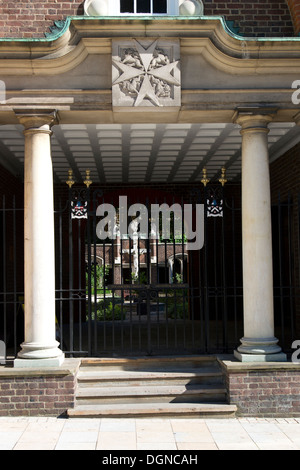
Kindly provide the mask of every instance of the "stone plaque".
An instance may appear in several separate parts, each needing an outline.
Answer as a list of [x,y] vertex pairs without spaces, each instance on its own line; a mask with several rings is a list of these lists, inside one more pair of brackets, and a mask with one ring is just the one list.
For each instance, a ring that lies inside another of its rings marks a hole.
[[114,40],[112,46],[113,50],[112,65],[112,95],[114,107],[167,107],[180,106],[181,102],[180,46],[178,40],[169,40],[162,38],[158,39],[136,39]]

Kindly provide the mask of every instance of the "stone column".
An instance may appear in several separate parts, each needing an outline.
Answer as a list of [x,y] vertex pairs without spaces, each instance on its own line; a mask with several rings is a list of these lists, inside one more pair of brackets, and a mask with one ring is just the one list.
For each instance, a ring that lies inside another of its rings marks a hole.
[[56,339],[55,316],[55,266],[54,243],[53,175],[50,143],[51,127],[55,122],[55,113],[18,114],[19,121],[25,128],[24,133],[25,137],[24,182],[24,217],[25,293],[25,340],[14,364],[15,367],[37,367],[58,366],[62,364],[64,356]]
[[244,336],[241,340],[241,344],[235,352],[235,356],[242,361],[286,361],[286,356],[282,353],[274,334],[273,281],[271,211],[268,143],[268,125],[272,118],[270,114],[246,112],[239,112],[236,121],[241,126],[242,142],[242,226],[243,248],[243,287],[244,309]]

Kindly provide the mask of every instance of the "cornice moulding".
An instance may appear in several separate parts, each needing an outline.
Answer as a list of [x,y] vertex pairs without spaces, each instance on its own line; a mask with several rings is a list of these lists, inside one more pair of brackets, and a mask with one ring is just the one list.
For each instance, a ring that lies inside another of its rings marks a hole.
[[[198,36],[193,36],[188,37],[180,35],[180,30],[176,30],[176,35],[167,30],[163,36],[156,29],[153,37],[170,37],[179,36],[182,54],[201,55],[212,65],[217,69],[230,74],[248,75],[275,74],[300,74],[300,43],[293,43],[288,46],[286,42],[278,43],[276,48],[260,43],[248,50],[245,57],[245,46],[239,43],[239,55],[237,47],[228,47],[228,43],[212,40],[208,31],[198,30]],[[78,42],[74,45],[72,41],[57,49],[44,47],[42,55],[42,49],[31,54],[27,44],[18,49],[13,44],[11,52],[9,47],[4,51],[0,44],[0,75],[57,75],[70,71],[83,62],[89,54],[111,54],[111,39],[117,37],[110,28],[110,37],[82,37],[77,33]],[[128,37],[149,37],[149,31],[134,31],[130,28],[126,28]],[[123,37],[118,30],[118,37]]]

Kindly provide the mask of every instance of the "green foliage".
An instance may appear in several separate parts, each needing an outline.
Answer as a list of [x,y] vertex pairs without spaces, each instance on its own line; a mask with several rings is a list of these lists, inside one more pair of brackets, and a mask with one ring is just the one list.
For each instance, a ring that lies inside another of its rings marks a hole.
[[147,274],[145,272],[141,271],[137,277],[133,272],[131,275],[132,280],[131,278],[133,284],[141,284],[146,285],[148,283]]
[[[125,317],[125,313],[126,312],[122,311],[122,306],[111,301],[105,301],[103,300],[97,303],[96,316],[96,320],[99,321],[110,321],[115,320],[115,321],[124,319]],[[95,312],[93,308],[91,315],[91,319],[95,321]],[[87,316],[87,321],[88,319],[88,314]]]
[[[90,280],[92,292],[94,292],[95,286],[96,283],[96,289],[103,289],[106,283],[108,274],[109,274],[109,268],[110,267],[101,265],[101,266],[97,264],[92,264],[90,270]],[[86,286],[90,285],[89,284],[89,273],[87,269],[86,274]]]
[[188,311],[188,307],[187,303],[181,304],[183,303],[178,303],[172,302],[174,303],[167,304],[167,309],[168,317],[172,319],[180,319],[187,318]]

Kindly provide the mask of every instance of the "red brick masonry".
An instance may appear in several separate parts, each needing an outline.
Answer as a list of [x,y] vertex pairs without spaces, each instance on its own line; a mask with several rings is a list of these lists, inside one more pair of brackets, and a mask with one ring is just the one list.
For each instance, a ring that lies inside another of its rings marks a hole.
[[223,361],[222,365],[226,378],[226,383],[229,403],[237,405],[238,409],[238,415],[243,416],[272,417],[300,417],[300,364],[286,363],[270,363],[260,364]]
[[66,360],[62,367],[58,369],[45,370],[33,369],[19,369],[0,367],[0,416],[53,416],[57,417],[65,414],[68,408],[73,408],[75,402],[76,376],[80,361],[74,360],[70,361]]

